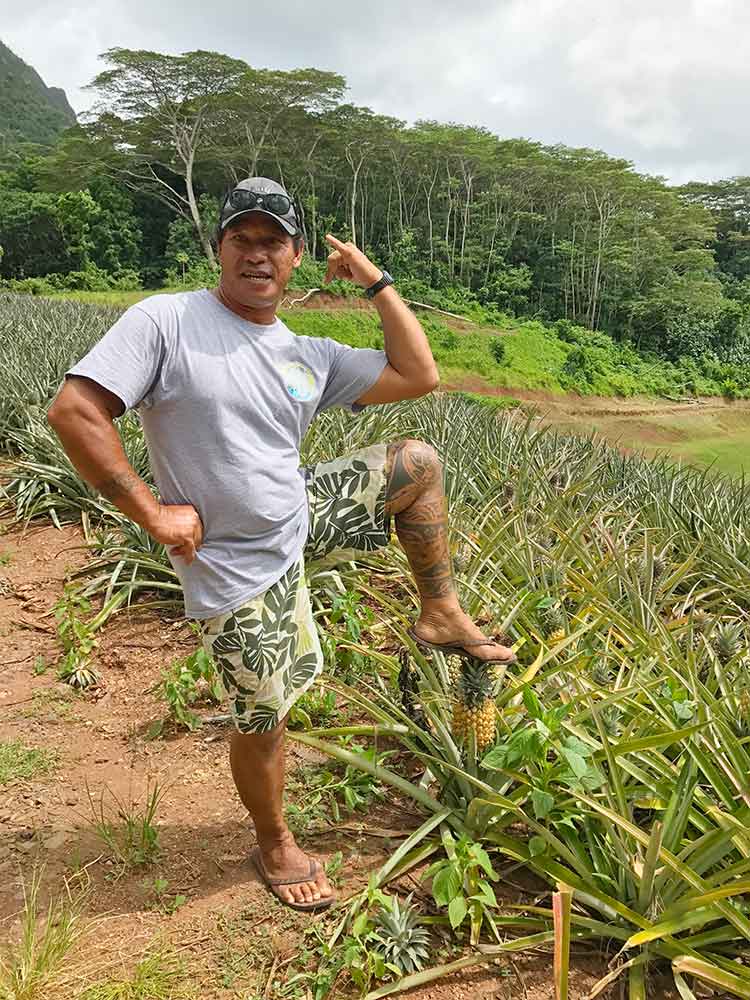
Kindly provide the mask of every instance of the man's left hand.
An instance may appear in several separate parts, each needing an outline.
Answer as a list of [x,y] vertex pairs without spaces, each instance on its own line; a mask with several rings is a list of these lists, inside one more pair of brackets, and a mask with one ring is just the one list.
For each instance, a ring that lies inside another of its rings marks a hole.
[[383,271],[372,263],[366,255],[351,242],[342,242],[329,234],[324,238],[333,249],[328,258],[327,267],[324,283],[327,284],[336,279],[350,280],[363,288],[368,288],[382,277]]

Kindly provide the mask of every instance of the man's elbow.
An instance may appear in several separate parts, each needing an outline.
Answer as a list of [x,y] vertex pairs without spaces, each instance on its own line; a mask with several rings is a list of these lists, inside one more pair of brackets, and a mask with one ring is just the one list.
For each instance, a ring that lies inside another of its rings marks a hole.
[[422,396],[427,395],[437,389],[440,383],[440,377],[437,369],[435,366],[434,370],[426,375],[423,380],[420,380],[419,395]]
[[63,427],[73,419],[75,419],[74,412],[76,408],[75,401],[68,398],[68,395],[63,388],[53,400],[48,409],[46,415],[47,422],[55,431],[59,431],[59,427]]
[[64,405],[60,404],[59,398],[55,398],[47,410],[46,417],[48,423],[55,431],[63,421],[64,423]]

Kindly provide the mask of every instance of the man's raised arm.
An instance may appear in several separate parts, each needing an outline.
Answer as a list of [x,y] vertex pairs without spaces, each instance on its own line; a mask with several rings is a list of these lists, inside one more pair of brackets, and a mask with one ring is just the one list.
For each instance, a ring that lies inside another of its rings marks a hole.
[[117,396],[90,379],[74,376],[68,378],[50,407],[46,417],[60,439],[67,454],[82,478],[132,520],[139,524],[155,539],[170,547],[172,553],[192,562],[202,541],[202,526],[198,513],[190,505],[162,505],[129,464],[113,421],[114,417],[122,413],[124,405]]
[[[384,337],[384,348],[389,362],[377,382],[356,401],[362,405],[391,402],[426,395],[438,386],[439,374],[426,336],[418,319],[403,301],[394,287],[390,285],[379,290],[372,300],[380,316]],[[329,257],[325,283],[337,278],[353,281],[365,289],[380,280],[383,273],[367,256],[352,243],[344,243],[329,235],[325,238],[334,250]]]

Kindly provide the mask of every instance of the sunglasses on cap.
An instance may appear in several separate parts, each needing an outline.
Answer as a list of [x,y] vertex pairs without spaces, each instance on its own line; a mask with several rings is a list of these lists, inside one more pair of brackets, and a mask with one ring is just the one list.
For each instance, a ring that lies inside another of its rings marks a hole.
[[285,194],[269,192],[257,192],[241,188],[236,188],[229,194],[225,205],[236,211],[244,211],[258,207],[262,208],[275,215],[284,216],[294,209],[294,202]]

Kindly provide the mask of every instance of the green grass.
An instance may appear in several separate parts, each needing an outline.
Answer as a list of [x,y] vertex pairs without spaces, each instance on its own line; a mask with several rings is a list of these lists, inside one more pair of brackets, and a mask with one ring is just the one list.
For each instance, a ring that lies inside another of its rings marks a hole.
[[20,939],[15,942],[3,942],[0,946],[0,1000],[41,1000],[45,997],[70,995],[60,981],[66,971],[69,954],[83,932],[82,910],[86,897],[85,890],[72,895],[69,883],[65,884],[65,891],[49,902],[46,913],[42,911],[39,900],[42,873],[35,869],[29,882],[22,882],[24,903],[20,918]]
[[707,437],[703,439],[696,439],[681,445],[678,452],[679,456],[694,464],[711,465],[724,472],[737,475],[750,473],[750,423],[743,432],[737,431],[729,437]]
[[136,967],[132,976],[127,978],[111,978],[89,986],[79,996],[79,1000],[174,1000],[195,995],[193,991],[184,981],[184,967],[175,955],[165,951],[155,951],[142,959]]
[[123,291],[119,290],[97,291],[68,291],[56,293],[50,296],[52,298],[70,300],[96,305],[127,308],[153,295],[160,294],[178,292],[185,289],[164,287],[159,289]]
[[596,405],[587,410],[583,401],[575,401],[569,408],[566,401],[544,416],[547,423],[581,434],[595,432],[620,447],[644,452],[651,455],[660,454],[697,466],[713,466],[716,470],[736,476],[750,471],[750,407],[745,401],[726,405],[718,404],[708,407],[689,406],[676,410],[668,406],[641,410],[608,410]]
[[31,779],[49,773],[55,765],[56,759],[55,754],[51,751],[26,747],[19,741],[0,742],[0,786],[22,779]]
[[126,801],[118,797],[111,789],[107,789],[112,800],[111,808],[105,807],[105,791],[101,793],[98,801],[94,801],[91,792],[87,789],[93,820],[93,830],[108,850],[111,857],[123,871],[150,865],[158,858],[160,852],[158,827],[155,822],[156,813],[164,793],[156,783],[146,789],[143,804],[132,800]]

